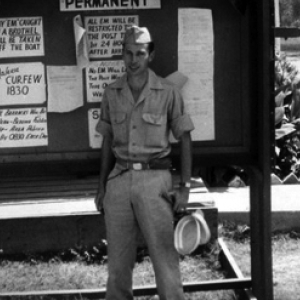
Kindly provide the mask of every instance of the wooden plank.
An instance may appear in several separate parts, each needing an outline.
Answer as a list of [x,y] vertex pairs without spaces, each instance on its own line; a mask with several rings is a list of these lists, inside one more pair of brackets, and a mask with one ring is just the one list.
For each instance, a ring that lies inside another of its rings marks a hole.
[[[88,183],[98,183],[99,179],[98,176],[92,176],[81,178],[76,177],[72,176],[41,176],[37,177],[33,176],[34,177],[22,177],[8,178],[0,179],[0,189],[8,187],[12,187],[21,186],[19,187],[28,186],[46,186],[59,185],[57,186],[64,185],[73,185],[71,184],[82,185]],[[191,181],[193,192],[206,192],[208,191],[206,187],[201,178],[192,178]],[[178,187],[180,179],[178,175],[173,175],[174,187]]]
[[[21,176],[17,175],[5,176],[0,176],[0,183],[9,182],[19,182],[17,181],[24,182],[36,181],[55,180],[71,180],[82,179],[97,178],[97,176],[82,176],[82,177],[75,175],[63,174],[47,175],[47,171],[38,175],[30,175]],[[6,171],[1,169],[1,171],[5,172]]]
[[[235,278],[243,279],[244,277],[241,270],[240,269],[234,259],[225,243],[222,238],[217,239],[221,249],[221,251],[219,257],[220,262],[223,269],[226,270],[228,277]],[[251,289],[247,288],[243,289],[241,289],[236,291],[236,293],[240,295],[239,299],[248,300],[257,300],[257,299],[253,294]]]
[[[17,178],[14,180],[9,180],[2,182],[0,180],[0,202],[27,199],[37,199],[58,198],[71,197],[94,196],[96,193],[98,186],[98,176],[93,176],[83,179],[79,179],[75,177],[47,177],[31,177],[21,178]],[[191,193],[207,193],[207,188],[205,187],[201,178],[196,178],[192,180],[192,186]],[[178,187],[179,177],[174,174],[174,187]]]
[[[61,192],[59,195],[58,200],[45,198],[41,200],[31,198],[27,199],[23,198],[18,202],[14,199],[13,205],[8,201],[0,206],[0,248],[6,252],[17,253],[24,251],[33,253],[46,251],[52,247],[59,250],[63,250],[67,243],[69,248],[73,246],[73,239],[77,239],[82,240],[77,236],[83,232],[92,232],[96,234],[99,240],[101,235],[99,232],[103,229],[98,227],[94,218],[102,218],[95,208],[94,203],[94,197],[90,196],[79,197],[78,193],[71,199],[61,198]],[[211,240],[216,240],[218,237],[218,212],[216,207],[206,206],[195,206],[194,202],[189,209],[194,210],[200,207],[203,210],[206,220],[211,232]],[[80,230],[81,226],[79,222],[75,227],[71,221],[75,218],[84,218],[88,217],[85,222],[85,230]],[[94,243],[98,242],[91,237],[87,236],[87,244]],[[66,230],[70,233],[66,236],[61,236]],[[67,230],[64,225],[69,223]],[[95,214],[100,216],[94,216]]]
[[237,289],[250,288],[252,284],[252,282],[250,278],[246,278],[242,279],[226,279],[214,280],[203,282],[195,282],[183,284],[184,290],[186,292],[208,291],[211,290],[227,290],[231,289],[233,290]]
[[279,37],[287,39],[288,38],[292,38],[299,37],[300,35],[300,29],[297,27],[275,27],[274,30],[274,35],[275,37]]
[[[68,299],[80,299],[84,298],[91,299],[102,299],[105,297],[106,289],[102,288],[103,289],[77,290],[46,291],[14,292],[16,293],[0,293],[0,300],[25,299],[40,298],[45,297],[53,299],[61,300]],[[183,287],[184,291],[188,293],[193,292],[215,290],[224,290],[251,287],[251,280],[247,278],[243,279],[226,279],[206,281],[193,282],[183,283]],[[135,297],[153,295],[157,294],[157,290],[155,285],[146,285],[144,286],[137,286],[133,287],[133,293]]]
[[73,198],[88,197],[96,195],[96,189],[93,191],[89,189],[87,190],[82,190],[60,191],[46,191],[35,193],[34,192],[30,193],[8,194],[4,195],[0,195],[0,200],[3,204],[4,203],[11,201],[12,203],[15,201],[23,200],[36,199],[40,199],[40,200],[52,198],[67,198],[71,197]]
[[22,186],[24,187],[15,186],[13,189],[12,187],[0,188],[0,190],[1,194],[5,195],[6,194],[17,194],[22,193],[20,194],[29,193],[37,193],[47,191],[51,192],[54,191],[60,191],[62,192],[72,190],[89,190],[97,188],[97,183],[86,183],[83,185],[76,184],[76,182],[73,182],[75,183],[64,185],[58,184],[54,185],[46,186],[48,185],[38,186]]
[[256,58],[252,62],[257,67],[257,72],[252,74],[251,77],[256,86],[257,104],[257,126],[255,131],[256,135],[255,143],[258,150],[258,160],[256,165],[251,169],[250,178],[250,205],[251,209],[250,213],[251,227],[251,276],[253,280],[252,292],[260,300],[273,299],[273,281],[272,258],[271,233],[271,182],[270,178],[271,170],[271,152],[274,142],[274,115],[273,111],[274,95],[274,33],[273,29],[274,25],[274,1],[255,1],[256,16],[255,21],[256,25],[253,32],[256,33]]
[[105,224],[103,216],[95,211],[88,214],[66,215],[57,216],[5,219],[0,219],[0,248],[3,254],[42,253],[44,252],[61,251],[82,246],[89,248],[99,244],[100,240],[105,239]]
[[20,177],[17,181],[12,181],[0,182],[0,200],[2,203],[7,202],[22,201],[26,200],[35,199],[63,198],[70,197],[78,197],[95,196],[98,186],[98,177],[91,177],[83,179],[70,178],[64,177],[63,181],[60,177],[52,177],[48,181],[48,177],[38,178],[32,178],[28,177],[25,181],[20,181]]
[[219,238],[218,241],[221,250],[219,258],[221,265],[223,268],[223,269],[227,271],[228,275],[228,277],[233,278],[244,278],[244,277],[240,269],[239,268],[230,252],[222,238]]
[[0,181],[0,189],[5,188],[17,187],[44,186],[50,186],[59,185],[57,186],[66,185],[82,185],[92,183],[98,183],[98,178],[78,179],[71,178],[69,179],[64,179],[56,178],[52,179],[46,178],[40,178],[38,179],[30,178],[30,180],[23,180],[17,179],[19,180],[3,181],[5,182]]

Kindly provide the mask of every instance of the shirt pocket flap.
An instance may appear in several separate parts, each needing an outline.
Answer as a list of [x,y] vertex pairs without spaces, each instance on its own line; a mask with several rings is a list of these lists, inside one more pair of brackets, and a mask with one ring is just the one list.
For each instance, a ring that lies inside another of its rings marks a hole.
[[148,123],[155,125],[160,125],[164,124],[166,120],[165,119],[163,115],[161,114],[144,113],[143,116],[143,120]]
[[117,124],[123,123],[126,119],[126,113],[122,112],[113,112],[112,115],[112,123]]

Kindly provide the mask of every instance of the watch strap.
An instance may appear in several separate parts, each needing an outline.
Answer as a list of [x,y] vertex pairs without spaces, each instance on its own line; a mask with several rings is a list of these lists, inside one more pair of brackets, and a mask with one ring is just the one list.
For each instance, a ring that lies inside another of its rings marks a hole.
[[182,187],[190,188],[191,187],[191,183],[189,182],[180,182],[179,186],[180,185]]

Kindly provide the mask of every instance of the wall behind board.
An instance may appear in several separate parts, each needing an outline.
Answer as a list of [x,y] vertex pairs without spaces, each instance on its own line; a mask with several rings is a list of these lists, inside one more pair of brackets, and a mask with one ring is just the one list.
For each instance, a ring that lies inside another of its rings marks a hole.
[[[211,141],[194,142],[196,155],[207,154],[219,156],[223,153],[248,155],[251,151],[252,137],[255,124],[251,118],[255,109],[255,104],[252,100],[255,95],[250,78],[252,67],[249,59],[251,55],[250,45],[251,31],[251,16],[249,10],[244,16],[235,10],[230,1],[220,0],[161,0],[161,9],[133,10],[78,11],[70,12],[60,11],[59,0],[25,0],[2,0],[0,4],[0,18],[35,16],[41,16],[43,20],[45,56],[28,57],[0,58],[0,64],[32,62],[41,62],[46,66],[71,66],[76,64],[75,44],[73,30],[73,17],[79,14],[83,20],[87,16],[110,16],[139,15],[139,26],[145,26],[149,28],[156,42],[156,57],[152,65],[155,72],[164,77],[178,69],[178,8],[207,8],[212,10],[214,37],[214,103],[215,139]],[[75,157],[86,158],[99,155],[99,150],[91,149],[89,145],[87,113],[89,109],[99,107],[100,103],[87,103],[86,92],[83,92],[84,105],[76,110],[66,113],[48,113],[48,146],[15,148],[0,148],[0,162],[26,160],[26,156],[33,160],[40,158],[50,160],[58,157],[65,158],[73,153]],[[5,106],[0,108],[10,108],[10,106]],[[38,105],[30,105],[34,107]]]

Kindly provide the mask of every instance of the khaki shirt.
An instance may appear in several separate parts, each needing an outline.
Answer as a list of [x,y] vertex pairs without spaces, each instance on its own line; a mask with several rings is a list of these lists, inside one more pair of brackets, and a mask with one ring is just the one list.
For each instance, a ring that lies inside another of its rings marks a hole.
[[113,139],[112,149],[116,157],[125,160],[135,162],[147,162],[154,158],[161,158],[167,156],[171,150],[171,146],[169,140],[170,130],[176,139],[179,139],[184,132],[188,132],[194,129],[193,124],[188,114],[185,114],[183,100],[178,90],[168,81],[159,77],[151,70],[149,70],[149,78],[137,102],[134,101],[131,91],[127,83],[127,76],[126,74],[118,80],[107,87],[104,94],[101,106],[101,116],[96,128],[96,130],[104,136],[111,136]]

